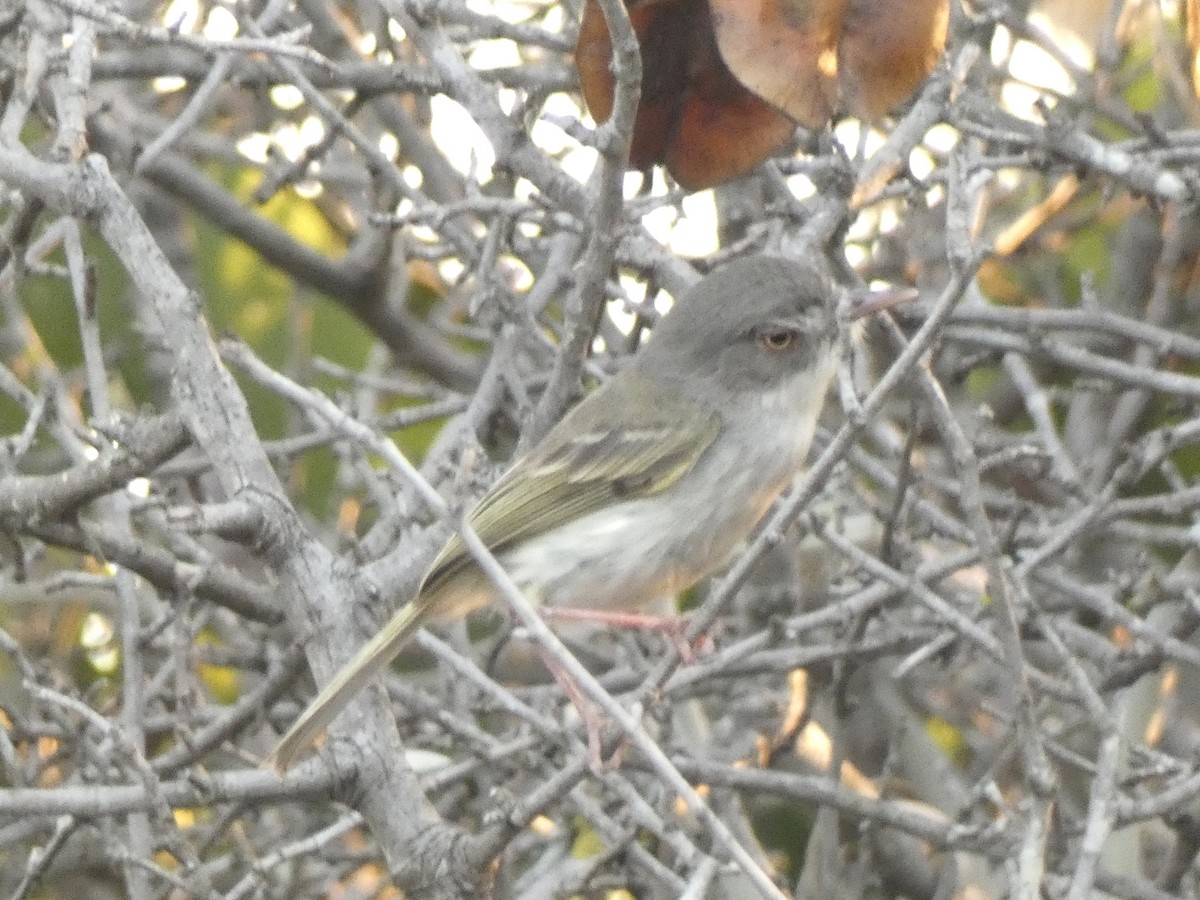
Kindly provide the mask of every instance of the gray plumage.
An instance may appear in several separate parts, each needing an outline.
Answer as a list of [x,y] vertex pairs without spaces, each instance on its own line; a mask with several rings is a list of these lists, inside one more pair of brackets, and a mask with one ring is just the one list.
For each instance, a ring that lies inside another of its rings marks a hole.
[[[532,602],[606,609],[634,609],[687,588],[722,565],[804,465],[820,411],[839,362],[834,289],[816,265],[760,255],[730,262],[703,278],[656,327],[648,342],[627,367],[580,403],[483,496],[470,515],[471,525]],[[456,537],[450,539],[431,567],[416,598],[398,612],[320,694],[276,748],[271,760],[279,770],[289,766],[361,687],[391,661],[416,630],[428,621],[465,615],[492,600],[493,590]]]

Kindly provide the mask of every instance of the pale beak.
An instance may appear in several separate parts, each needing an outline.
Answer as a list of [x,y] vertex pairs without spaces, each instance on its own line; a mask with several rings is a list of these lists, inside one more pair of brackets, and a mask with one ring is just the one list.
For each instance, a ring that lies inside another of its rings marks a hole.
[[843,301],[845,311],[850,320],[857,320],[887,310],[916,299],[920,293],[914,288],[890,286],[876,289],[853,289],[846,291]]

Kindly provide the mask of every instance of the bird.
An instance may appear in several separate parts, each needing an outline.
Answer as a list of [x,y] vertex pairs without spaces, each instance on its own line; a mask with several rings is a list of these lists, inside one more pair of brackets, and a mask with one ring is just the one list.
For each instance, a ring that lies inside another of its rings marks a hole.
[[[537,605],[607,611],[636,610],[688,588],[723,566],[805,465],[817,422],[841,360],[843,332],[854,320],[904,299],[895,290],[874,293],[835,288],[822,261],[755,253],[718,266],[698,281],[659,322],[628,365],[583,399],[486,491],[467,515],[467,521],[529,600]],[[425,574],[415,596],[326,684],[269,755],[267,763],[282,772],[294,763],[358,691],[386,666],[423,625],[466,616],[490,603],[497,595],[458,535],[451,535]]]

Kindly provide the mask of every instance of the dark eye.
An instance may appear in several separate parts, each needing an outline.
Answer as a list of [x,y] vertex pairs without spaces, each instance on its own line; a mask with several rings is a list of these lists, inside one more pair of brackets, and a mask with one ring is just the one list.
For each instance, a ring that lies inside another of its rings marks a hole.
[[773,352],[781,352],[791,347],[797,339],[797,332],[792,329],[775,327],[762,330],[756,336],[760,346],[766,350]]

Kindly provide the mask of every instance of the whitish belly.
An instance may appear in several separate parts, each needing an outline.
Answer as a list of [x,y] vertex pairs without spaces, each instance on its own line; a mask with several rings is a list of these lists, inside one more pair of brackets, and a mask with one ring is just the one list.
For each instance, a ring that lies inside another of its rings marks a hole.
[[527,595],[547,605],[605,609],[636,609],[683,590],[720,567],[752,528],[770,499],[745,509],[734,511],[722,504],[723,509],[700,509],[687,496],[666,505],[653,501],[662,497],[621,504],[609,510],[590,515],[501,555],[501,562]]

